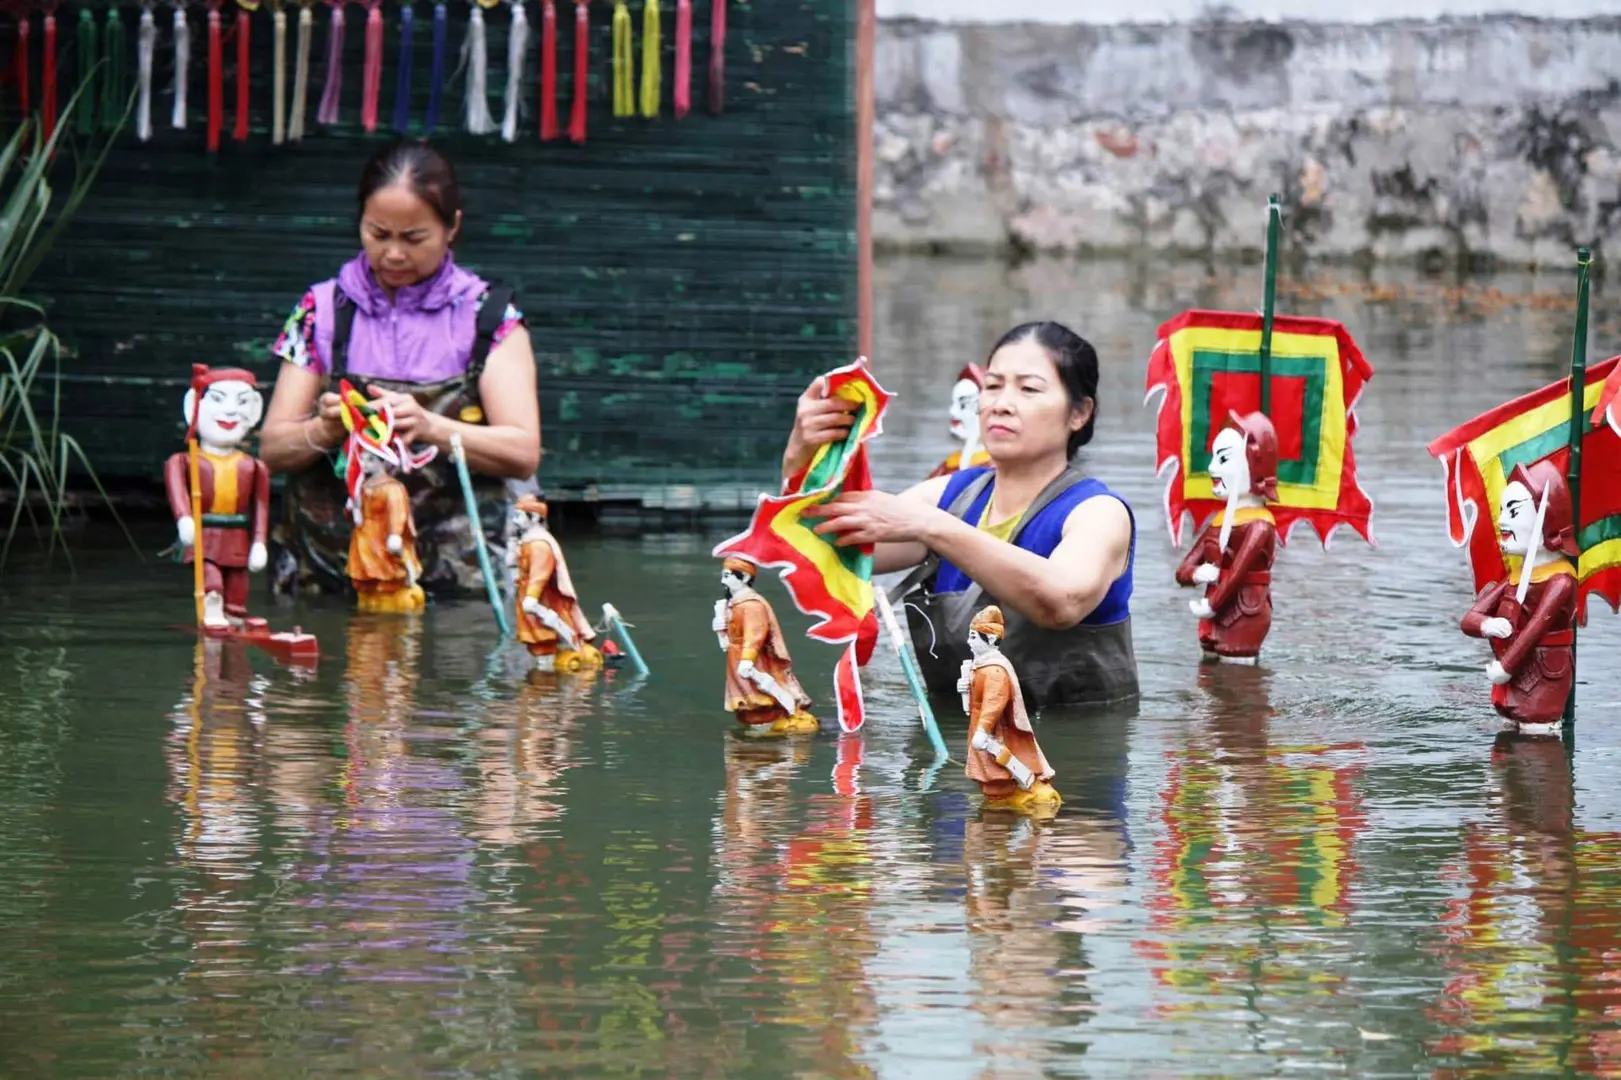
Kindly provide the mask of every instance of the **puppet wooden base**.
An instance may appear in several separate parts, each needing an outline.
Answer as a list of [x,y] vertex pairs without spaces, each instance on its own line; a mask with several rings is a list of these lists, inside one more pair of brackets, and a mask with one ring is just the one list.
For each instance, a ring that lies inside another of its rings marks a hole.
[[292,631],[273,632],[264,618],[249,616],[240,626],[220,627],[176,626],[177,630],[217,639],[242,641],[264,650],[279,662],[294,666],[314,666],[319,659],[318,642],[315,636],[304,632],[296,625]]
[[1056,814],[1062,803],[1062,797],[1050,783],[1037,780],[1029,790],[1019,790],[1012,794],[985,797],[981,807],[985,810],[1001,810],[1034,817],[1047,817]]
[[798,711],[790,716],[783,716],[780,709],[756,710],[757,713],[776,713],[777,719],[768,723],[743,721],[741,717],[754,714],[739,713],[740,722],[739,731],[743,737],[757,739],[781,738],[795,735],[816,733],[820,731],[820,723],[813,715],[803,710]]
[[426,606],[425,592],[420,585],[413,585],[405,588],[393,589],[361,589],[357,591],[357,610],[363,613],[382,614],[407,614],[421,612]]

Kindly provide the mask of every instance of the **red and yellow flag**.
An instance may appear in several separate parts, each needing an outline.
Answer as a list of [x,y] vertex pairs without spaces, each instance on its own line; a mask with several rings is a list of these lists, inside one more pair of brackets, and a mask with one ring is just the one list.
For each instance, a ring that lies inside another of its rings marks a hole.
[[850,433],[841,441],[820,447],[807,468],[786,482],[782,496],[761,496],[748,530],[716,546],[715,557],[743,556],[762,566],[784,567],[781,579],[801,612],[821,619],[806,632],[815,640],[849,644],[835,671],[836,695],[839,722],[844,731],[858,731],[864,722],[864,704],[858,669],[869,661],[878,633],[872,578],[872,544],[843,547],[812,531],[818,520],[802,517],[808,507],[825,503],[845,491],[869,490],[873,486],[864,442],[881,431],[881,416],[891,396],[875,382],[862,359],[826,374],[827,393],[858,403]]
[[[1568,377],[1489,410],[1431,442],[1427,452],[1441,460],[1445,471],[1449,533],[1455,546],[1467,548],[1477,591],[1517,573],[1519,560],[1501,551],[1497,522],[1502,492],[1515,465],[1550,460],[1564,474],[1569,463],[1570,383]],[[1603,419],[1613,408],[1621,355],[1587,368],[1581,410],[1584,418],[1577,540],[1582,552],[1578,568],[1581,598],[1596,592],[1614,609],[1621,607],[1621,468],[1621,429]],[[1578,613],[1585,619],[1585,600],[1581,600]]]
[[[1349,526],[1371,544],[1372,501],[1357,481],[1352,442],[1358,427],[1353,407],[1374,371],[1341,323],[1326,319],[1279,315],[1274,318],[1271,346],[1271,415],[1279,445],[1278,500],[1270,506],[1278,527],[1279,543],[1285,542],[1295,523],[1307,523],[1326,548],[1336,527]],[[1164,393],[1158,412],[1156,460],[1159,474],[1166,479],[1165,506],[1172,542],[1180,546],[1184,513],[1192,514],[1196,534],[1226,503],[1214,494],[1208,470],[1211,444],[1232,411],[1242,414],[1260,410],[1260,314],[1191,309],[1162,324],[1147,368],[1147,403],[1158,390]]]

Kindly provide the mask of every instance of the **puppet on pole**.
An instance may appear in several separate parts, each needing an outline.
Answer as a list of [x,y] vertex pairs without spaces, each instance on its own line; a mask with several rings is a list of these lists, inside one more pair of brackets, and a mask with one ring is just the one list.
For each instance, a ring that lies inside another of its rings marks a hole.
[[1198,536],[1175,575],[1179,585],[1205,587],[1204,595],[1189,602],[1205,657],[1233,663],[1255,663],[1271,627],[1271,572],[1276,549],[1286,543],[1297,524],[1306,523],[1327,550],[1334,530],[1347,525],[1371,544],[1372,501],[1357,481],[1352,441],[1357,431],[1355,404],[1374,371],[1343,325],[1332,320],[1275,314],[1275,293],[1281,209],[1276,194],[1269,199],[1263,309],[1260,314],[1194,309],[1163,323],[1148,365],[1146,405],[1159,392],[1156,457],[1159,475],[1165,480],[1165,509],[1173,544],[1180,546],[1184,516],[1192,516]]
[[1523,734],[1550,734],[1574,721],[1577,627],[1586,620],[1586,597],[1596,593],[1614,609],[1621,605],[1621,473],[1613,468],[1584,468],[1584,463],[1621,461],[1621,420],[1616,406],[1621,384],[1621,356],[1590,367],[1586,365],[1589,250],[1577,252],[1578,302],[1570,375],[1486,412],[1434,440],[1427,449],[1445,469],[1449,534],[1455,546],[1467,549],[1477,599],[1460,624],[1464,634],[1489,640],[1494,656],[1484,670],[1496,711]]

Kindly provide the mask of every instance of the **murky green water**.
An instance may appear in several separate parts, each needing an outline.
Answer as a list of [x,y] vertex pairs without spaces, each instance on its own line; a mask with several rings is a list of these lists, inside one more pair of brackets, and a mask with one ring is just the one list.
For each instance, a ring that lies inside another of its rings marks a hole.
[[[1572,765],[1558,743],[1499,743],[1483,676],[1486,651],[1455,628],[1471,597],[1466,566],[1445,538],[1440,469],[1422,445],[1451,424],[1560,374],[1569,352],[1564,278],[1498,280],[1506,299],[1393,277],[1388,290],[1319,288],[1287,306],[1344,317],[1378,371],[1362,404],[1358,458],[1376,508],[1377,551],[1342,534],[1332,553],[1291,546],[1276,572],[1277,616],[1263,669],[1202,668],[1164,525],[1141,375],[1158,321],[1191,304],[1254,307],[1254,283],[1112,266],[1004,271],[893,262],[880,267],[879,377],[900,394],[874,466],[890,486],[925,473],[948,448],[939,406],[952,374],[1013,320],[1050,311],[1092,336],[1107,364],[1093,468],[1133,499],[1142,525],[1135,624],[1145,697],[1134,714],[1045,716],[1039,732],[1067,804],[1050,825],[980,817],[971,785],[952,768],[934,777],[893,657],[882,649],[867,676],[872,721],[863,736],[755,746],[731,738],[708,620],[718,586],[708,536],[572,542],[569,554],[588,605],[611,599],[632,619],[655,678],[583,685],[524,675],[523,653],[491,656],[492,622],[476,604],[438,608],[417,620],[366,619],[332,608],[297,611],[326,654],[307,679],[246,648],[203,648],[169,627],[190,617],[186,572],[169,564],[133,569],[116,549],[84,550],[77,582],[13,566],[0,599],[0,1076],[177,1075],[953,1077],[1243,1075],[1621,1075],[1621,677],[1614,664],[1621,621],[1600,610],[1582,636],[1581,713]],[[786,611],[799,669],[826,714],[834,650],[798,638],[805,621]],[[1601,294],[1594,356],[1618,344]],[[964,718],[941,706],[949,742],[963,742]]]

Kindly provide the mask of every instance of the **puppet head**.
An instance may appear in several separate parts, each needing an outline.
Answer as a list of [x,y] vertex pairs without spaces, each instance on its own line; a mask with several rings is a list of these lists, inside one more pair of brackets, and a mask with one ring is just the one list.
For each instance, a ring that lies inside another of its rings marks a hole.
[[1277,471],[1278,457],[1276,431],[1272,423],[1263,413],[1253,412],[1242,416],[1232,411],[1229,425],[1221,430],[1213,440],[1209,468],[1214,494],[1225,499],[1235,493],[1275,501],[1277,497]]
[[949,412],[951,434],[958,439],[966,441],[971,431],[977,430],[979,422],[979,400],[984,381],[984,370],[980,365],[969,363],[959,374],[952,388]]
[[721,581],[728,597],[734,596],[741,591],[752,587],[758,572],[758,565],[745,557],[733,555],[723,559]]
[[521,536],[527,535],[532,530],[548,528],[548,506],[538,495],[527,493],[518,498],[514,503],[512,513],[517,532]]
[[1502,550],[1507,554],[1523,556],[1531,549],[1538,508],[1546,492],[1547,506],[1544,515],[1540,545],[1542,551],[1576,557],[1580,554],[1575,535],[1571,496],[1565,477],[1552,462],[1544,460],[1529,465],[1521,464],[1514,466],[1503,492],[1498,523]]
[[195,364],[192,368],[191,386],[184,398],[184,410],[188,426],[186,438],[189,442],[194,436],[207,446],[219,449],[235,448],[245,440],[262,417],[263,400],[254,375],[245,369],[235,368],[210,369],[205,365]]
[[972,655],[976,658],[998,647],[1004,636],[1004,620],[999,606],[991,605],[978,612],[971,621],[968,642]]

